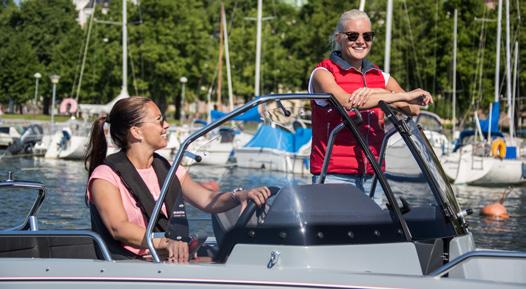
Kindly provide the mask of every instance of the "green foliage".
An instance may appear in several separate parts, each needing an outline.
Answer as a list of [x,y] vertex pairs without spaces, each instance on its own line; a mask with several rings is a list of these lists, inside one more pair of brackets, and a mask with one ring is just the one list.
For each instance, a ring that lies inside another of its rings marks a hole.
[[[121,1],[111,1],[108,14],[103,14],[99,4],[95,12],[96,21],[93,25],[87,49],[87,59],[79,89],[80,65],[86,43],[88,24],[81,28],[76,21],[77,13],[71,0],[25,0],[18,7],[10,0],[0,4],[0,83],[0,104],[13,100],[20,104],[33,99],[35,83],[34,72],[43,74],[39,87],[46,105],[51,95],[49,75],[55,73],[61,76],[57,97],[75,96],[78,88],[81,103],[106,103],[120,93],[122,79],[122,64],[121,26],[104,24],[103,22],[121,23]],[[457,91],[458,112],[470,112],[473,107],[487,108],[494,96],[496,21],[486,22],[476,20],[483,18],[497,20],[497,10],[488,9],[481,0],[394,0],[390,72],[405,89],[421,88],[432,91],[437,103],[430,108],[446,117],[451,115],[453,29],[453,10],[458,9]],[[164,110],[170,103],[179,107],[182,86],[179,80],[184,75],[187,79],[185,101],[205,100],[211,86],[215,100],[219,47],[220,0],[142,0],[140,6],[128,4],[128,89],[131,95],[144,95],[154,98]],[[329,37],[333,32],[340,14],[359,5],[359,1],[311,0],[301,8],[293,7],[276,0],[264,1],[263,16],[271,18],[263,21],[262,32],[261,93],[297,91],[305,91],[310,72],[330,51]],[[234,95],[248,99],[254,97],[254,88],[257,3],[253,1],[225,0],[233,89]],[[366,7],[371,19],[376,36],[370,59],[382,68],[384,60],[386,1],[368,1]],[[512,37],[520,43],[526,28],[517,21],[517,1],[510,1]],[[504,95],[505,25],[501,46],[501,78],[500,93]],[[226,64],[223,60],[222,82],[223,103],[227,97]],[[519,91],[526,90],[526,70],[519,68]],[[521,49],[518,63],[525,63],[526,51]],[[526,5],[521,5],[521,19],[526,19]]]

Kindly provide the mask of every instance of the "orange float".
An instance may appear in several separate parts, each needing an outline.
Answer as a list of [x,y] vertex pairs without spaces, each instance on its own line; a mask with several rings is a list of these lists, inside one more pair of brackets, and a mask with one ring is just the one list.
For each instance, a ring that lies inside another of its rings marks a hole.
[[502,219],[506,219],[510,217],[505,206],[503,204],[505,199],[513,189],[510,187],[505,191],[503,192],[499,201],[487,205],[482,208],[481,207],[480,214],[483,216],[497,218]]
[[491,147],[491,152],[492,156],[502,159],[506,156],[506,145],[503,139],[499,138],[498,138],[492,142]]
[[480,214],[483,216],[497,218],[501,219],[505,219],[509,218],[509,213],[508,215],[507,210],[500,202],[496,202],[485,206],[480,210]]

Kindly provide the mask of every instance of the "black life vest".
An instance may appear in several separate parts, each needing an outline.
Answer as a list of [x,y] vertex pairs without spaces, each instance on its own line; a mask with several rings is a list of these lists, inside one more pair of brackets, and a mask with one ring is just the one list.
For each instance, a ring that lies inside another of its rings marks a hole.
[[[107,165],[120,177],[123,184],[128,190],[136,202],[146,220],[150,221],[152,212],[156,202],[148,188],[139,174],[127,157],[125,152],[121,151],[106,157],[103,164]],[[186,216],[185,206],[180,182],[176,176],[173,176],[169,184],[167,193],[163,203],[169,213],[169,218],[160,212],[154,230],[158,232],[166,232],[166,237],[176,240],[188,242],[188,222]],[[138,257],[135,254],[123,248],[122,244],[113,238],[104,224],[94,204],[90,203],[90,207],[92,230],[100,234],[106,243],[114,259],[126,259]],[[161,189],[170,167],[169,162],[164,158],[155,153],[152,165],[158,178],[160,188]]]

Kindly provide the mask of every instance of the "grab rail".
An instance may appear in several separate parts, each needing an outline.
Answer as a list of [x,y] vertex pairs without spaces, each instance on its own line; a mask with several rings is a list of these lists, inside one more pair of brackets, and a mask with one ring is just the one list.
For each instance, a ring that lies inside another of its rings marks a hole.
[[471,251],[457,257],[446,264],[443,265],[434,271],[429,274],[431,276],[437,279],[441,277],[449,272],[459,265],[468,260],[474,258],[480,258],[484,257],[489,258],[526,258],[526,253],[518,252],[495,251],[485,250],[478,251]]
[[86,230],[41,230],[39,231],[0,231],[0,236],[24,237],[25,236],[36,236],[59,237],[90,237],[98,246],[105,261],[113,261],[108,249],[105,243],[100,236],[100,235],[92,231]]
[[22,230],[28,227],[28,223],[30,223],[30,230],[36,230],[38,226],[36,216],[46,196],[47,192],[46,188],[43,184],[39,182],[27,181],[15,181],[13,178],[13,173],[9,171],[8,178],[4,181],[0,182],[0,189],[7,188],[23,188],[34,189],[38,190],[38,194],[33,204],[24,220],[21,224],[11,228],[6,229],[3,231],[11,231]]

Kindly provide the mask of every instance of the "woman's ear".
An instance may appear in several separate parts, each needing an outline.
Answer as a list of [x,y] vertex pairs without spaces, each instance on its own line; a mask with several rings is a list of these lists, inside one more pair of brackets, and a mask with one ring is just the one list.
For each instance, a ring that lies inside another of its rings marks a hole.
[[143,140],[143,136],[142,132],[140,128],[136,126],[132,126],[130,129],[130,134],[132,138],[133,139],[138,141],[142,141]]

